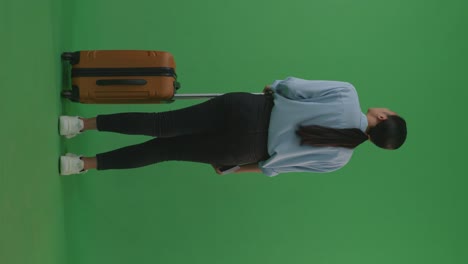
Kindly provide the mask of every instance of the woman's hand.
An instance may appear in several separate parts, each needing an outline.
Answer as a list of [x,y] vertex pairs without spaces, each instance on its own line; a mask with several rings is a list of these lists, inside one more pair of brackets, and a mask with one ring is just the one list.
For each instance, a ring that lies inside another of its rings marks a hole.
[[212,163],[212,166],[215,171],[218,175],[222,175],[222,172],[220,170],[220,166],[214,165]]
[[263,90],[263,93],[266,94],[272,94],[273,92],[270,85],[266,85]]

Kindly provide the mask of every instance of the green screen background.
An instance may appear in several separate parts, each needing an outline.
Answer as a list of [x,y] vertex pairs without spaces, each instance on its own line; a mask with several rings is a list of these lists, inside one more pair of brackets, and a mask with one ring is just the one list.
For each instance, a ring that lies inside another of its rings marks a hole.
[[[1,89],[0,220],[0,257],[2,264],[59,263],[82,264],[125,263],[281,264],[285,263],[362,264],[468,263],[467,193],[466,152],[466,117],[468,41],[468,2],[460,0],[404,0],[254,1],[176,0],[172,1],[122,0],[40,1],[2,0],[0,4]],[[259,93],[265,84],[291,76],[308,79],[339,80],[353,82],[359,93],[363,112],[369,107],[389,107],[407,119],[409,132],[407,144],[399,151],[383,151],[367,143],[357,149],[350,163],[339,171],[328,174],[293,173],[271,178],[258,174],[216,175],[208,165],[177,162],[168,162],[135,170],[92,172],[83,175],[63,178],[58,176],[58,156],[67,152],[90,155],[141,142],[148,138],[92,132],[67,140],[60,138],[57,131],[57,119],[60,114],[88,116],[127,111],[166,111],[191,105],[199,101],[181,101],[168,105],[82,105],[61,100],[58,93],[70,84],[59,58],[61,52],[87,49],[134,49],[167,50],[175,55],[183,93],[246,91]]]

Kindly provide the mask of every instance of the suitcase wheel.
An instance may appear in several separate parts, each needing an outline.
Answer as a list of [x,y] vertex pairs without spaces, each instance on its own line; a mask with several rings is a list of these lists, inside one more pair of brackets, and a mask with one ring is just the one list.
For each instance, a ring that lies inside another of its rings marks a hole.
[[79,52],[65,52],[61,54],[61,55],[62,60],[68,61],[73,65],[79,63],[80,57]]
[[64,61],[65,60],[69,61],[73,59],[73,53],[71,52],[65,52],[63,53],[62,53],[61,57]]
[[69,99],[71,100],[73,96],[72,95],[72,91],[70,90],[65,90],[61,92],[61,96],[64,98]]

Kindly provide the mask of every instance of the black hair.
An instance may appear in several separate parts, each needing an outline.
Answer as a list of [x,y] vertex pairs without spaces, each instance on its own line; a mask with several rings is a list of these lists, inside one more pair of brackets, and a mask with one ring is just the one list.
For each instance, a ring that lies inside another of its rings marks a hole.
[[406,139],[407,135],[407,128],[405,120],[399,116],[395,115],[391,115],[385,120],[377,124],[376,126],[369,129],[368,133],[372,142],[376,145],[382,148],[387,149],[397,149],[402,146]]
[[393,115],[371,128],[366,133],[359,129],[355,128],[338,129],[314,125],[308,126],[300,126],[296,133],[301,139],[301,145],[305,144],[313,146],[324,146],[341,147],[353,149],[369,139],[376,145],[385,149],[398,149],[403,144],[406,139],[407,131],[405,120],[399,116]]

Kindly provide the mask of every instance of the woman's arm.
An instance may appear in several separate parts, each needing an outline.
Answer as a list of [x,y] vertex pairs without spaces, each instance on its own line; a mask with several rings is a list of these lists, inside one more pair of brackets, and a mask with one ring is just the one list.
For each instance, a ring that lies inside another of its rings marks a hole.
[[337,81],[308,80],[294,77],[289,77],[284,80],[279,81],[275,81],[273,89],[275,93],[283,97],[293,100],[305,100],[319,97],[333,93],[340,93],[344,90],[353,89],[355,88],[349,83]]

